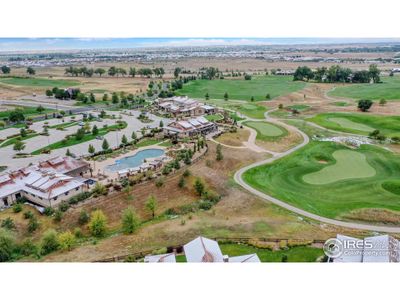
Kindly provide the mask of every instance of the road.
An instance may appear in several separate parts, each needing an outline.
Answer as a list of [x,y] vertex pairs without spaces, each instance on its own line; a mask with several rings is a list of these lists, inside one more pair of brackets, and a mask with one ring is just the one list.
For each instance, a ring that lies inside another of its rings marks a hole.
[[358,223],[341,221],[320,216],[291,205],[285,202],[264,193],[250,186],[243,180],[242,175],[248,170],[255,167],[271,163],[294,152],[308,144],[310,140],[306,134],[297,128],[275,119],[269,117],[267,111],[265,114],[265,120],[274,124],[285,127],[300,134],[303,138],[303,142],[284,152],[276,153],[270,158],[251,164],[240,169],[234,174],[234,180],[241,186],[248,191],[259,197],[263,200],[273,203],[290,211],[305,217],[324,223],[353,229],[390,233],[400,233],[400,227],[383,226],[363,224]]

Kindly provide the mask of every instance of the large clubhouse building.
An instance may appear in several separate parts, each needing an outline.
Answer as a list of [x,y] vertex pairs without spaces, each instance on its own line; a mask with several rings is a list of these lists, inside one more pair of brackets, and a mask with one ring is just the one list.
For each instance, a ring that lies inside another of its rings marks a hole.
[[201,116],[205,114],[210,114],[215,113],[216,109],[212,106],[201,103],[196,100],[187,97],[175,96],[170,98],[160,98],[156,100],[156,104],[159,112],[170,115],[173,117],[190,117]]
[[193,118],[185,120],[175,121],[169,124],[163,129],[165,135],[171,136],[175,135],[179,137],[179,138],[190,137],[198,135],[206,135],[210,133],[214,132],[218,130],[218,126],[214,123],[209,121],[203,117],[196,117],[198,118]]
[[84,192],[88,189],[87,179],[81,177],[89,172],[90,168],[89,164],[83,161],[75,159],[71,157],[57,157],[36,164],[28,167],[6,172],[0,175],[0,208],[9,206],[17,201],[21,199],[43,207],[54,207],[67,200],[74,195]]

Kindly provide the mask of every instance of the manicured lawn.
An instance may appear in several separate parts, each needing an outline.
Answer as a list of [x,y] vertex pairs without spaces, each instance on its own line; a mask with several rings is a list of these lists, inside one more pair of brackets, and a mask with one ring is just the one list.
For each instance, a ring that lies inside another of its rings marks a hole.
[[288,133],[286,129],[282,127],[270,123],[264,122],[259,122],[250,121],[242,123],[244,124],[244,125],[252,128],[256,130],[257,131],[257,135],[256,139],[269,141],[278,139],[284,136]]
[[288,108],[293,109],[300,111],[305,111],[309,109],[310,107],[309,105],[299,104],[297,105],[288,106]]
[[220,244],[220,246],[222,253],[231,256],[237,256],[249,254],[256,253],[262,262],[282,262],[282,258],[285,254],[287,256],[288,262],[314,262],[320,257],[324,255],[323,250],[318,248],[302,246],[295,247],[284,250],[273,251],[266,249],[262,249],[254,247],[244,244],[235,244]]
[[142,140],[135,145],[135,146],[139,148],[142,147],[150,146],[158,143],[162,141],[154,138],[147,138],[143,140]]
[[309,119],[308,120],[326,128],[338,131],[346,132],[364,135],[367,135],[374,130],[377,129],[382,133],[390,137],[393,136],[400,136],[400,116],[385,116],[371,115],[367,113],[355,113],[351,114],[345,113],[322,113],[324,114],[319,114]]
[[251,118],[260,119],[264,119],[264,115],[267,110],[267,107],[261,104],[253,103],[248,103],[241,101],[230,100],[226,101],[222,100],[218,100],[212,99],[214,100],[210,100],[206,101],[206,103],[214,106],[221,107],[225,109],[236,111]]
[[36,87],[55,87],[64,88],[79,85],[79,82],[71,80],[53,79],[52,79],[29,77],[23,78],[25,77],[10,77],[8,78],[0,78],[0,83],[4,83],[6,84],[19,86]]
[[0,144],[0,148],[2,148],[11,145],[15,144],[16,141],[19,140],[23,141],[37,136],[40,134],[36,133],[30,133],[32,134],[28,134],[24,137],[16,137],[5,140],[4,142]]
[[98,134],[94,135],[90,133],[85,134],[82,139],[78,140],[74,137],[69,138],[67,141],[63,141],[63,140],[56,142],[47,146],[34,151],[30,154],[34,155],[41,154],[41,153],[44,149],[48,149],[53,150],[72,146],[78,144],[86,142],[92,140],[96,138],[96,136],[103,136],[107,134],[107,133],[116,129],[119,128],[121,129],[126,127],[127,124],[125,123],[124,127],[119,127],[119,125],[112,125],[105,128],[100,128]]
[[332,105],[341,107],[350,106],[350,104],[346,102],[342,101],[335,101],[337,102],[333,102]]
[[304,88],[306,84],[304,82],[294,81],[292,76],[270,76],[253,76],[252,80],[236,79],[229,79],[199,80],[191,81],[184,85],[182,89],[177,92],[181,95],[186,95],[190,97],[204,99],[206,93],[208,93],[211,99],[224,99],[225,92],[228,92],[229,99],[250,101],[253,96],[255,101],[265,101],[267,93],[272,98],[291,93]]
[[55,111],[54,109],[45,109],[41,112],[39,112],[37,111],[37,107],[17,106],[10,106],[10,109],[5,111],[1,111],[0,114],[0,119],[8,118],[11,112],[16,109],[20,110],[23,114],[24,114],[25,118],[38,116],[43,115],[47,113],[51,113]]
[[[249,184],[260,191],[308,211],[324,216],[334,218],[357,209],[368,208],[384,209],[400,211],[400,195],[387,190],[382,185],[399,178],[400,170],[400,156],[375,146],[363,145],[357,150],[352,150],[342,145],[329,142],[313,142],[303,148],[271,164],[260,166],[249,170],[243,175],[243,179]],[[364,156],[355,156],[343,151],[351,151]],[[349,162],[356,157],[359,162]],[[350,170],[351,166],[358,170]],[[373,169],[375,175],[371,174]],[[315,175],[307,178],[311,174]]]
[[347,86],[339,87],[328,93],[331,96],[335,96],[348,98],[359,99],[364,99],[379,100],[383,98],[387,100],[400,100],[400,76],[394,76],[392,77],[382,77],[381,79],[384,83],[376,84],[352,84]]
[[63,129],[77,125],[79,123],[76,121],[73,121],[69,122],[65,122],[60,124],[49,126],[49,128],[54,129]]
[[336,182],[341,180],[350,179],[365,178],[374,176],[376,173],[375,169],[367,162],[365,155],[356,151],[352,150],[338,150],[332,153],[332,157],[335,159],[335,163],[327,166],[323,168],[318,171],[304,175],[303,179],[306,183],[313,184],[327,184]]
[[[286,256],[288,262],[314,262],[320,257],[324,255],[323,250],[318,248],[309,247],[303,246],[294,247],[284,250],[273,251],[268,249],[262,249],[258,248],[248,245],[244,244],[226,243],[227,244],[221,243],[220,246],[221,250],[224,255],[233,256],[238,256],[256,253],[261,261],[262,262],[282,262],[283,256]],[[186,258],[184,255],[176,256],[176,262],[186,262]]]

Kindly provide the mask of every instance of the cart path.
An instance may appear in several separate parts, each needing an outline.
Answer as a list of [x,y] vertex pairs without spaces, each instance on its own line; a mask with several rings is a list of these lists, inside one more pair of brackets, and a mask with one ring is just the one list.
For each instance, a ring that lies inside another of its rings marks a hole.
[[299,215],[324,223],[332,225],[354,229],[390,233],[400,233],[400,227],[385,226],[362,224],[358,223],[341,221],[320,216],[291,205],[287,203],[260,191],[247,184],[242,178],[242,176],[246,171],[255,167],[271,163],[290,154],[307,145],[310,141],[309,137],[303,132],[296,127],[275,119],[268,116],[268,112],[265,113],[265,120],[257,120],[260,121],[266,121],[281,126],[298,133],[303,137],[303,142],[288,150],[280,153],[276,153],[270,158],[257,162],[253,163],[238,170],[234,175],[234,181],[251,193],[259,197],[264,201],[270,202],[286,209]]

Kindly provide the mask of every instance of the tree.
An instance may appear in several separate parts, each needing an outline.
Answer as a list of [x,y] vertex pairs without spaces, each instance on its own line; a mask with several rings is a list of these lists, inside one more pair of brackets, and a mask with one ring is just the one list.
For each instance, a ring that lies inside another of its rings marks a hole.
[[205,100],[209,100],[209,94],[208,91],[205,95]]
[[9,74],[11,72],[11,68],[7,66],[5,66],[5,65],[1,67],[1,70],[3,74]]
[[128,142],[128,140],[125,134],[124,133],[121,139],[121,143],[124,145],[126,145]]
[[42,105],[39,105],[36,109],[37,112],[41,113],[46,110],[45,109]]
[[135,143],[137,139],[137,135],[135,131],[133,131],[131,135],[132,140],[133,140]]
[[134,67],[130,67],[129,71],[129,75],[133,77],[133,79],[136,75],[136,69]]
[[299,66],[296,70],[294,74],[293,80],[296,81],[304,81],[304,80],[308,81],[314,77],[314,74],[310,68],[306,66],[301,67]]
[[202,182],[200,178],[196,178],[195,183],[194,181],[194,186],[196,193],[200,196],[204,193],[205,189],[204,183]]
[[140,225],[140,220],[134,209],[130,207],[129,207],[123,211],[122,218],[122,228],[124,232],[124,233],[129,234],[135,232]]
[[6,219],[2,220],[1,225],[1,227],[6,229],[8,230],[12,230],[16,228],[15,224],[12,218],[8,217]]
[[387,103],[386,99],[382,98],[383,99],[380,99],[379,103],[382,107],[383,106]]
[[226,102],[229,98],[228,94],[226,91],[224,95],[224,99]]
[[104,236],[105,233],[107,228],[106,229],[107,223],[107,219],[103,212],[100,210],[95,210],[91,215],[89,226],[89,229],[91,233],[94,237],[100,237]]
[[162,120],[160,120],[159,125],[160,128],[163,128],[164,126],[164,124]]
[[218,144],[216,148],[216,160],[219,161],[223,160],[222,148],[221,144]]
[[88,154],[89,152],[92,156],[96,151],[95,148],[92,144],[89,144],[88,149]]
[[152,214],[152,218],[154,219],[156,210],[157,210],[157,201],[156,199],[152,194],[147,200],[145,204],[145,208]]
[[85,123],[83,127],[85,133],[89,133],[91,131],[91,127],[89,122],[88,121],[86,122]]
[[102,101],[108,101],[108,94],[104,94],[102,98]]
[[92,103],[96,102],[96,99],[94,94],[92,93],[90,93],[89,98],[89,99]]
[[16,151],[20,152],[21,151],[25,149],[25,143],[19,140],[15,140],[17,141],[14,143],[13,150]]
[[9,120],[12,122],[20,122],[25,120],[25,116],[24,115],[20,109],[15,109],[9,113]]
[[94,187],[92,191],[95,195],[106,195],[108,192],[107,188],[104,185],[99,182],[97,182]]
[[14,239],[10,233],[4,230],[0,230],[0,262],[3,262],[10,261],[16,248],[15,240]]
[[106,70],[102,68],[98,68],[94,70],[94,73],[99,75],[101,77],[106,71]]
[[372,79],[374,83],[379,83],[380,81],[380,71],[377,66],[376,64],[371,64],[369,67],[369,74],[371,79]]
[[20,136],[22,137],[26,137],[27,136],[27,132],[25,128],[21,128],[20,131]]
[[81,127],[83,128],[79,128],[75,134],[75,139],[79,141],[80,140],[82,140],[85,135],[85,128]]
[[32,67],[28,67],[26,71],[29,75],[35,75],[36,73],[36,72]]
[[55,230],[51,229],[44,233],[41,244],[41,251],[43,255],[45,255],[55,251],[58,250],[59,246],[59,243],[57,238],[57,234]]
[[117,68],[114,66],[113,66],[109,68],[108,73],[109,76],[115,76],[117,73]]
[[177,67],[174,69],[174,76],[176,80],[178,78],[181,71],[181,68]]
[[112,95],[112,103],[115,104],[119,103],[119,99],[118,94],[114,92]]
[[28,226],[27,228],[29,233],[32,233],[37,230],[40,226],[40,224],[36,217],[36,216],[33,215],[30,219],[29,217]]
[[251,80],[252,78],[252,76],[248,74],[245,74],[244,79],[247,80]]
[[70,153],[69,147],[66,152],[66,156],[70,156],[71,158],[72,154],[71,151]]
[[58,239],[59,247],[60,249],[70,251],[74,247],[75,243],[76,242],[75,237],[69,230],[58,235]]
[[109,144],[107,140],[108,139],[104,139],[102,145],[102,149],[105,151],[109,149]]
[[362,112],[366,112],[370,109],[373,104],[373,101],[368,99],[363,99],[358,101],[358,107]]
[[97,136],[99,132],[97,125],[94,125],[92,128],[92,134],[93,136]]

